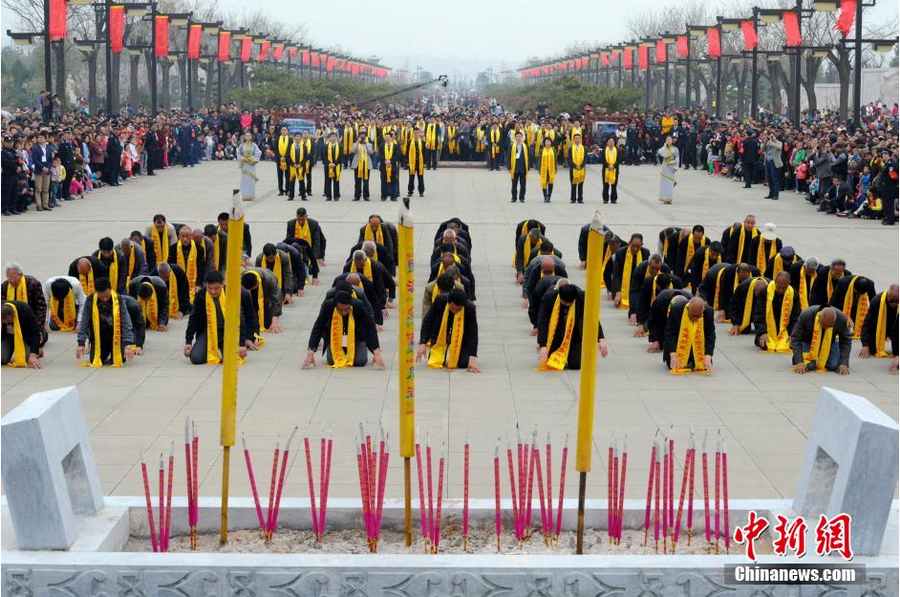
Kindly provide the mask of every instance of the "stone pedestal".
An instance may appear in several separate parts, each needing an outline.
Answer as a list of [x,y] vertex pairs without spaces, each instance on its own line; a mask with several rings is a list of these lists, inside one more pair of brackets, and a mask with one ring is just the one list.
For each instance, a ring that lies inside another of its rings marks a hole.
[[76,387],[66,387],[32,395],[2,418],[2,476],[6,496],[19,550],[66,550],[75,542],[77,536],[75,514],[93,514],[103,506],[103,496]]

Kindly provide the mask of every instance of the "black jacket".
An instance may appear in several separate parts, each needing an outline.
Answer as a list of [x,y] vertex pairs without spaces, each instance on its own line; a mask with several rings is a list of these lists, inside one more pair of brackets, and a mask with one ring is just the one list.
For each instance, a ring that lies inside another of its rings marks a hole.
[[[28,351],[36,355],[40,349],[42,333],[42,327],[38,322],[31,308],[25,303],[21,301],[3,301],[3,304],[11,304],[15,306],[18,316],[23,339]],[[13,341],[13,323],[8,326],[2,326],[2,337],[4,341]]]
[[[689,303],[686,301],[671,306],[666,322],[663,347],[663,358],[667,364],[670,360],[670,354],[676,351],[683,312]],[[714,312],[708,304],[704,309],[703,316],[704,322],[705,354],[709,356],[713,356],[715,348],[716,334],[714,316]]]
[[[185,344],[193,344],[195,340],[199,340],[200,336],[206,334],[208,323],[206,309],[206,288],[201,288],[195,295],[195,303],[198,307],[193,309],[188,320],[185,336]],[[225,331],[225,316],[218,299],[213,299],[217,310],[217,320],[218,342],[220,346],[224,343]],[[241,308],[239,322],[240,329],[239,346],[243,346],[247,337],[247,327],[243,310]]]
[[[316,259],[324,259],[325,251],[324,235],[318,222],[311,218],[307,218],[307,221],[312,239],[312,256]],[[296,217],[286,222],[286,234],[285,239],[292,239],[296,238],[295,231]]]
[[[420,345],[430,342],[432,346],[437,342],[444,310],[448,303],[448,295],[440,295],[434,299],[431,309],[423,316],[420,333]],[[467,301],[464,307],[464,328],[461,351],[462,354],[477,358],[477,354],[479,337],[476,308],[472,301]],[[453,314],[449,313],[448,317],[447,334],[452,330]],[[459,363],[459,367],[466,367],[467,363]]]
[[[801,312],[792,330],[790,343],[793,353],[792,363],[795,365],[804,362],[803,355],[803,343],[811,343],[817,313],[829,305],[814,305]],[[836,320],[834,326],[833,338],[838,339],[840,352],[839,365],[849,365],[849,359],[852,346],[852,334],[849,329],[847,317],[840,311],[836,309]]]
[[[878,318],[878,313],[881,303],[886,297],[887,292],[882,292],[870,301],[870,306],[862,327],[861,334],[861,345],[869,348],[873,356],[876,350],[876,342]],[[890,339],[891,345],[891,354],[896,357],[900,351],[898,335],[898,310],[896,306],[892,306],[888,304],[886,307],[886,326],[885,337]]]
[[[369,351],[373,352],[379,348],[379,342],[374,322],[369,316],[365,306],[359,299],[353,299],[351,303],[355,322],[355,332],[357,340],[362,339],[366,344]],[[334,299],[325,299],[312,329],[308,344],[309,350],[317,350],[321,340],[324,340],[326,348],[329,343],[333,312],[335,307]],[[345,332],[346,330],[348,318],[342,317]]]

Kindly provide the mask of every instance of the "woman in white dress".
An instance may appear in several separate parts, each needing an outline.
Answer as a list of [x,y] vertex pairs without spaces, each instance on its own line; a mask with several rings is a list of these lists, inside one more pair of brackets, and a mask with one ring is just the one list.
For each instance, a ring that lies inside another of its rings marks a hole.
[[672,204],[674,193],[674,189],[677,183],[676,178],[676,174],[680,164],[680,158],[678,149],[673,144],[673,140],[671,136],[667,136],[664,144],[657,152],[661,163],[659,193],[659,201],[664,204]]
[[252,201],[255,197],[258,178],[256,174],[256,165],[260,160],[262,155],[260,150],[256,144],[252,141],[252,136],[250,132],[245,132],[243,136],[243,141],[238,148],[238,158],[241,175],[240,190],[243,201]]

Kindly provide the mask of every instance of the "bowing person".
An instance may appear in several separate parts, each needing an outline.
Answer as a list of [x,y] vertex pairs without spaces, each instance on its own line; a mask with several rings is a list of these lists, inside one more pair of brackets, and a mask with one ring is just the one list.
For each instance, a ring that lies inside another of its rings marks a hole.
[[125,256],[127,265],[126,268],[126,288],[130,283],[135,276],[142,275],[146,275],[149,271],[146,255],[142,247],[134,242],[129,238],[123,238],[115,249]]
[[747,215],[741,224],[737,222],[723,232],[721,241],[726,250],[726,261],[730,263],[756,263],[755,255],[751,255],[750,246],[752,240],[758,236],[759,232],[756,227],[756,219],[754,215]]
[[[243,226],[243,252],[248,255],[253,254],[252,249],[252,241],[250,227],[246,221]],[[228,212],[220,212],[217,216],[217,224],[219,230],[227,234],[228,230],[230,216]]]
[[379,215],[373,214],[368,219],[367,224],[360,228],[357,242],[368,240],[373,240],[383,245],[391,255],[396,263],[397,252],[396,241],[397,239],[396,228],[383,221]]
[[[326,242],[324,234],[318,221],[309,217],[306,208],[301,207],[296,210],[296,217],[288,221],[286,225],[286,239],[299,239],[303,241],[309,249],[307,255],[309,258],[317,260],[320,267],[325,265],[325,250]],[[313,276],[313,286],[318,283],[317,277]]]
[[833,259],[830,266],[820,265],[810,292],[810,305],[825,305],[830,304],[834,291],[841,279],[845,277],[852,277],[852,273],[846,269],[846,262],[842,259]]
[[168,303],[168,311],[169,317],[176,320],[180,320],[185,315],[189,315],[191,308],[191,302],[186,274],[178,264],[161,263],[155,271],[150,274],[157,276],[164,281],[167,287]]
[[[549,291],[542,297],[538,320],[537,343],[539,347],[538,366],[537,370],[579,370],[581,365],[583,323],[584,311],[584,291],[573,284],[566,283],[561,286],[558,281],[556,290]],[[609,352],[603,332],[602,325],[598,323],[597,344],[601,356],[605,358]]]
[[[364,276],[358,273],[342,273],[335,277],[333,283],[332,290],[336,289],[340,284],[345,283],[350,285],[354,298],[358,298],[364,302],[372,318],[376,325],[377,331],[381,331],[384,313],[382,309],[379,305],[380,296],[377,292],[374,283]],[[326,298],[333,298],[333,292],[330,296],[326,292]]]
[[647,332],[649,345],[647,349],[648,353],[660,353],[664,346],[666,328],[670,305],[689,301],[692,297],[688,291],[681,289],[664,289],[658,293],[656,299],[652,304],[645,328]]
[[293,295],[295,291],[295,285],[293,273],[293,266],[290,257],[286,251],[278,249],[274,243],[267,243],[263,248],[262,253],[257,256],[255,260],[255,266],[258,268],[264,268],[272,272],[279,286],[285,304],[293,304]]
[[[862,347],[859,353],[860,358],[876,357],[881,358],[891,358],[889,370],[893,371],[897,370],[899,346],[898,345],[898,301],[900,301],[900,287],[896,284],[892,284],[888,290],[880,293],[873,299],[863,324],[860,338]],[[886,341],[891,343],[891,354],[886,351]]]
[[39,280],[33,276],[24,274],[22,267],[17,263],[11,262],[6,265],[6,279],[0,286],[0,294],[3,300],[13,300],[27,303],[41,328],[41,347],[46,343],[48,336],[46,327],[48,312],[48,301]]
[[758,321],[754,321],[753,315],[755,311],[765,308],[766,294],[768,286],[768,280],[761,277],[751,277],[740,283],[735,289],[729,304],[728,313],[732,325],[727,334],[732,336],[750,333],[755,328],[758,339],[760,331]]
[[469,262],[471,261],[471,256],[468,244],[464,241],[462,236],[457,234],[457,231],[451,228],[447,228],[443,232],[436,240],[434,248],[430,258],[430,263],[438,260],[443,253],[450,250],[462,260]]
[[428,358],[428,368],[456,369],[465,367],[469,372],[478,373],[482,372],[477,362],[478,340],[479,340],[476,307],[466,296],[465,292],[455,288],[446,295],[439,295],[435,298],[431,307],[423,317],[420,333],[420,342],[416,356],[416,362],[420,361],[430,347]]
[[[375,312],[364,288],[363,279],[357,274],[342,274],[335,279],[334,286],[326,291],[325,299],[333,299],[338,292],[345,291],[351,294],[353,298],[358,299],[363,303],[369,316],[375,321]],[[382,332],[382,326],[376,322],[376,332]]]
[[723,254],[724,250],[720,241],[712,241],[709,245],[703,246],[697,249],[693,257],[689,262],[687,279],[690,279],[690,287],[695,294],[698,293],[702,283],[709,271],[710,267],[722,262]]
[[694,225],[689,234],[679,240],[675,250],[675,255],[674,266],[672,266],[672,273],[683,280],[690,280],[688,274],[693,261],[694,256],[704,247],[710,243],[705,234],[705,228],[701,225]]
[[[551,290],[556,290],[558,286],[568,283],[568,280],[561,276],[555,274],[551,268],[550,273],[546,274],[539,278],[527,298],[527,303],[529,320],[532,326],[530,336],[536,336],[538,332],[538,318],[543,297]],[[566,281],[558,284],[561,280]]]
[[528,230],[527,234],[520,235],[517,239],[514,257],[514,266],[516,269],[516,284],[523,284],[525,266],[529,263],[531,256],[533,250],[540,247],[544,243],[549,241],[543,234],[543,230],[537,227],[533,227]]
[[791,265],[789,269],[791,277],[791,283],[798,298],[799,304],[801,311],[812,305],[812,290],[818,275],[819,263],[816,258],[812,257],[805,260],[800,260]]
[[847,317],[837,309],[826,305],[815,305],[801,312],[791,334],[792,370],[800,375],[812,371],[835,371],[843,376],[849,374],[849,359],[852,346],[852,335],[849,329]]
[[225,271],[227,252],[227,234],[220,230],[213,224],[208,224],[204,227],[203,234],[209,242],[210,254],[210,270],[214,269],[220,272],[224,275]]
[[152,248],[145,247],[145,252],[149,253],[152,250],[153,254],[153,262],[157,264],[168,261],[169,251],[171,246],[175,241],[177,237],[174,225],[168,223],[165,215],[161,214],[157,214],[153,216],[151,225],[147,227],[146,235],[152,242]]
[[583,190],[586,171],[586,153],[581,134],[577,132],[572,135],[572,142],[567,152],[566,159],[569,166],[570,190],[570,203],[583,203]]
[[168,289],[164,280],[157,276],[137,276],[129,286],[129,295],[137,300],[141,308],[141,317],[144,323],[144,327],[162,332],[168,332],[169,310],[169,302]]
[[783,246],[782,240],[777,236],[777,229],[775,223],[766,223],[759,235],[751,240],[749,250],[751,262],[755,264],[760,271],[762,276],[772,277],[771,273],[767,276],[767,265],[770,260],[775,258],[778,252],[782,250]]
[[179,266],[185,272],[189,294],[192,301],[196,291],[200,288],[205,277],[207,267],[206,248],[204,243],[197,243],[193,238],[192,230],[187,226],[182,226],[179,230],[176,242],[171,245],[168,256],[168,262]]
[[607,141],[604,149],[601,155],[602,175],[603,184],[602,199],[604,204],[611,203],[616,204],[618,199],[617,190],[620,166],[620,162],[614,137],[610,137]]
[[848,324],[853,332],[853,339],[860,339],[863,323],[870,308],[871,302],[875,297],[875,286],[871,280],[862,276],[845,276],[837,283],[831,298],[830,305],[842,311],[848,317]]
[[671,373],[676,374],[696,372],[704,373],[713,371],[713,359],[716,337],[713,309],[701,298],[694,297],[687,301],[671,303],[665,330],[663,358]]
[[766,268],[767,276],[773,279],[779,272],[784,271],[790,272],[791,267],[796,263],[802,260],[791,246],[785,246],[773,257],[769,258]]
[[256,267],[246,267],[241,277],[241,285],[251,294],[252,304],[256,306],[257,318],[259,322],[260,333],[269,331],[274,334],[283,333],[279,323],[282,313],[282,306],[284,301],[281,288],[274,274],[266,268]]
[[315,366],[315,353],[322,342],[325,347],[324,352],[328,366],[336,368],[351,367],[364,367],[367,363],[367,351],[371,351],[373,355],[372,363],[381,369],[385,368],[374,323],[369,316],[365,306],[359,299],[354,299],[348,291],[336,292],[333,299],[324,300],[309,339],[307,356],[301,366],[302,370]]
[[648,259],[650,255],[649,250],[643,247],[643,236],[639,233],[633,233],[628,245],[619,249],[615,254],[614,259],[615,266],[612,281],[612,287],[608,287],[608,291],[614,293],[614,305],[620,309],[629,309],[632,286],[632,274],[639,264]]
[[[524,299],[523,309],[531,306],[531,298],[538,283],[542,280],[548,277],[567,278],[568,274],[564,262],[557,256],[553,254],[552,248],[546,253],[537,255],[532,261],[526,269],[525,279],[522,292]],[[547,245],[543,245],[542,248],[547,247]]]
[[[669,268],[664,262],[662,257],[658,254],[653,254],[646,260],[642,262],[636,267],[632,273],[629,296],[629,307],[628,311],[629,319],[629,325],[638,325],[637,314],[641,298],[641,293],[644,282],[648,279],[653,279],[662,272],[670,276],[670,281],[677,281],[678,286],[682,285],[680,278],[672,278]],[[648,286],[648,291],[652,293],[653,286]]]
[[[113,293],[109,279],[104,277],[95,281],[95,292],[86,297],[77,334],[76,359],[81,359],[84,355],[89,354],[89,360],[83,366],[100,367],[108,363],[115,367],[120,367],[133,359],[135,338],[131,317],[124,296]],[[90,348],[85,347],[89,342]]]
[[800,313],[799,304],[794,290],[790,283],[790,276],[786,271],[781,271],[775,276],[774,280],[768,283],[764,302],[754,302],[754,312],[753,316],[756,333],[755,343],[758,348],[769,353],[791,353],[790,342],[791,331]]
[[44,321],[38,321],[42,325],[48,325],[50,330],[66,332],[75,331],[81,316],[81,308],[84,303],[86,296],[78,280],[68,276],[56,276],[48,279],[44,284],[43,289],[44,300],[48,306],[47,312],[48,318]]
[[103,237],[98,244],[98,250],[92,255],[101,262],[106,269],[108,277],[113,287],[117,293],[123,293],[127,291],[128,266],[125,256],[120,251],[115,248],[112,238],[108,237]]
[[[224,359],[225,315],[226,295],[224,291],[224,277],[220,272],[213,270],[205,274],[204,285],[195,295],[195,307],[192,311],[187,324],[184,351],[184,355],[194,365],[206,364],[217,365]],[[248,350],[246,346],[247,328],[243,312],[239,310],[239,336],[238,353],[239,359],[245,359]],[[238,296],[233,300],[240,300]]]
[[701,285],[698,295],[711,306],[715,314],[716,321],[722,323],[730,323],[728,312],[735,289],[744,281],[750,277],[759,273],[757,269],[744,263],[738,265],[729,263],[719,263],[710,268]]
[[106,267],[96,257],[90,256],[85,256],[76,259],[70,265],[68,271],[68,276],[77,278],[81,284],[83,289],[86,294],[92,294],[95,290],[95,281],[102,277],[107,277],[108,273]]
[[0,360],[0,365],[22,368],[40,369],[44,367],[39,360],[39,353],[41,349],[42,326],[26,302],[17,300],[4,300],[0,317],[2,325],[2,354]]
[[[427,283],[423,291],[422,308],[422,314],[427,313],[433,304],[434,299],[438,296],[448,294],[452,289],[466,290],[458,278],[458,269],[453,266],[449,266],[444,273],[440,275],[434,280]],[[451,268],[456,272],[456,276],[450,273]]]
[[648,322],[652,311],[652,307],[661,291],[681,286],[680,280],[667,273],[658,270],[655,274],[645,277],[642,282],[635,305],[635,324],[637,327],[632,337],[640,337],[646,334]]

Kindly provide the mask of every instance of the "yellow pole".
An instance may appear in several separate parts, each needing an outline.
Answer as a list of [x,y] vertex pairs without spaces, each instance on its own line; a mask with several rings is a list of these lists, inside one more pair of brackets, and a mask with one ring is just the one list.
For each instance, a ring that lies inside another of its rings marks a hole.
[[592,435],[594,411],[597,353],[597,332],[600,314],[600,283],[602,279],[602,258],[604,251],[604,237],[599,211],[593,217],[588,238],[587,264],[582,339],[582,347],[576,461],[576,469],[579,473],[579,498],[577,524],[577,537],[576,554],[583,554],[584,513],[586,484],[586,475],[590,471],[593,442]]
[[399,212],[398,238],[399,326],[399,408],[400,454],[404,461],[404,484],[406,545],[410,547],[412,540],[411,485],[410,460],[414,453],[415,417],[415,386],[414,371],[415,359],[414,314],[415,307],[414,286],[414,226],[409,209],[408,198],[404,200]]
[[223,347],[221,416],[220,427],[220,444],[223,448],[223,458],[221,506],[221,529],[220,539],[223,544],[228,540],[228,500],[230,457],[230,449],[235,443],[237,394],[240,304],[241,255],[243,246],[244,216],[240,192],[235,190],[233,196],[233,205],[229,216],[228,241],[226,260],[226,297],[231,297],[226,300],[224,316],[225,328]]

